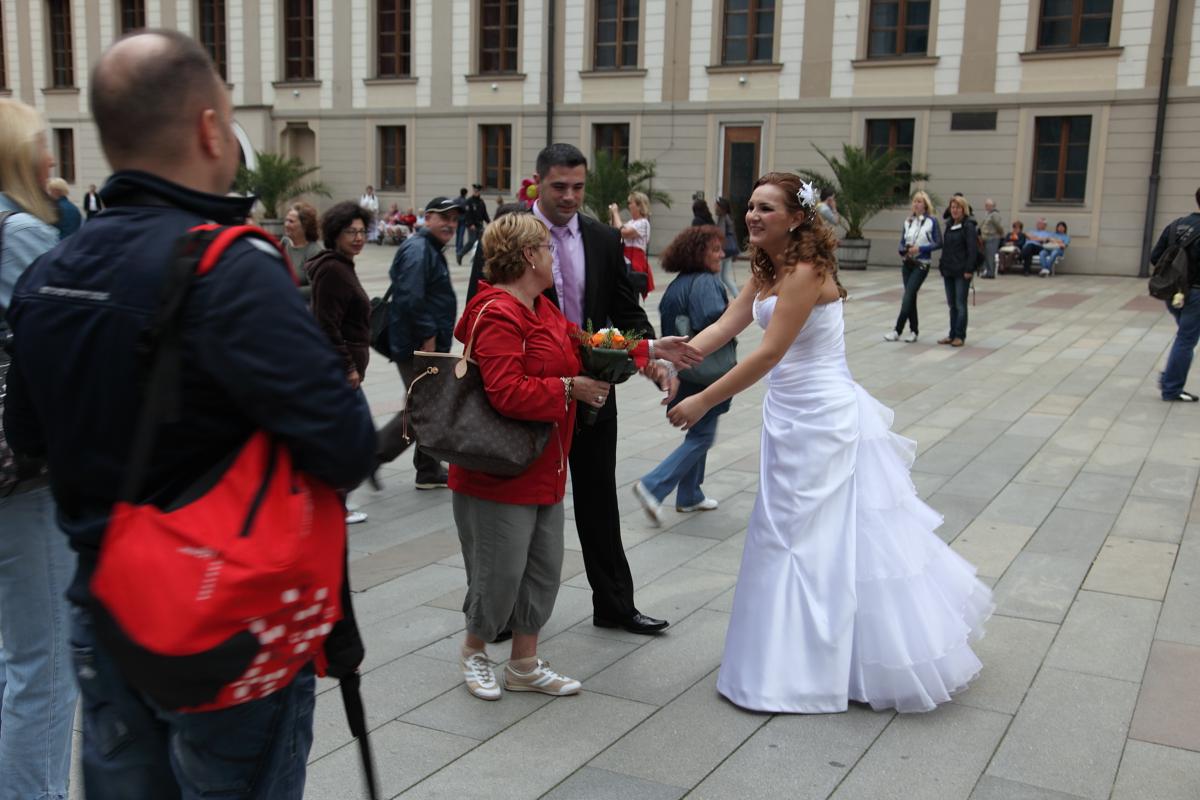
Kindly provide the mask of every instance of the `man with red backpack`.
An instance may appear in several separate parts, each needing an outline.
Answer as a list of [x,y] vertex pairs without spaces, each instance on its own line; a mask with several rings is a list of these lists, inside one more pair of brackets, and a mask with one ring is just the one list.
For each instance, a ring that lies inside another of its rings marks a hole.
[[[144,592],[148,615],[176,576],[148,571],[121,587],[100,579],[122,571],[115,549],[130,520],[182,519],[201,502],[222,511],[218,490],[239,470],[255,475],[252,505],[222,509],[245,524],[223,555],[206,547],[166,548],[164,556],[205,564],[205,580],[184,609],[201,617],[230,574],[245,566],[232,558],[235,547],[257,559],[256,546],[277,543],[284,523],[264,531],[263,515],[279,495],[293,504],[295,527],[313,534],[304,548],[344,549],[339,505],[331,527],[311,524],[330,496],[363,480],[374,464],[375,435],[365,397],[346,383],[343,366],[305,306],[282,256],[269,241],[221,228],[241,224],[253,200],[226,196],[239,162],[230,99],[205,50],[176,31],[144,31],[119,40],[101,56],[90,81],[90,102],[103,149],[115,172],[100,192],[107,211],[33,264],[19,280],[8,315],[15,342],[4,425],[14,451],[47,457],[59,521],[79,556],[79,570],[67,594],[73,605],[73,647],[82,700],[84,789],[90,800],[189,797],[218,793],[223,797],[301,799],[312,730],[315,661],[353,670],[362,654],[331,652],[325,637],[339,613],[339,580],[314,589],[299,575],[270,601],[280,604],[315,596],[292,614],[305,628],[254,619],[226,641],[152,656],[194,665],[195,671],[164,687],[179,700],[165,703],[163,680],[145,669],[148,631],[131,628],[112,603],[122,594]],[[197,226],[207,226],[193,250],[198,266],[182,259],[179,242]],[[262,673],[280,646],[286,646],[291,666]],[[141,424],[151,412],[163,418],[143,449]],[[254,442],[264,442],[265,467],[245,458]],[[221,695],[187,683],[215,674]],[[182,532],[204,541],[215,521]],[[188,267],[181,292],[171,288],[181,263]],[[128,478],[138,460],[144,461],[144,481]],[[166,297],[178,297],[178,310],[168,313]],[[163,545],[147,538],[146,551]]]
[[[1151,263],[1158,267],[1164,259],[1173,260],[1177,247],[1187,260],[1187,281],[1180,281],[1179,291],[1172,292],[1172,297],[1166,300],[1168,310],[1177,321],[1177,334],[1169,352],[1166,366],[1160,377],[1161,396],[1164,401],[1179,402],[1197,402],[1200,397],[1184,390],[1186,381],[1200,335],[1200,210],[1173,221],[1164,229],[1151,253]],[[1200,188],[1194,196],[1200,207]]]

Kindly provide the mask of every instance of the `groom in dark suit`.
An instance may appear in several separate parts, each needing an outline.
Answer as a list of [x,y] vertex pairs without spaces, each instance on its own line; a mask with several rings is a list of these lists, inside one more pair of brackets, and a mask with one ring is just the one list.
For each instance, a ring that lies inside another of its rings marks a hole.
[[[630,282],[618,231],[578,212],[583,200],[587,166],[586,157],[573,145],[557,143],[544,148],[537,157],[535,178],[539,193],[532,212],[550,228],[554,251],[554,287],[548,293],[569,320],[583,327],[590,321],[595,329],[611,326],[653,337],[654,332]],[[573,489],[575,519],[589,582],[593,590],[594,624],[600,627],[619,627],[635,633],[651,634],[664,630],[670,623],[641,614],[634,604],[632,575],[622,545],[615,476],[617,439],[617,418],[614,389],[594,426],[577,428],[569,457]]]

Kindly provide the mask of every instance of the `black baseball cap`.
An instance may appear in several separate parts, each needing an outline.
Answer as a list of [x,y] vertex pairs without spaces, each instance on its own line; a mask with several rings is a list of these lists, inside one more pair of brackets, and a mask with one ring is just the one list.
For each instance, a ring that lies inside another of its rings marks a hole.
[[482,184],[477,183],[473,183],[472,188],[476,190],[482,190],[483,188]]
[[451,211],[461,211],[462,205],[459,198],[451,198],[443,196],[437,196],[424,206],[424,213],[436,212],[443,213]]

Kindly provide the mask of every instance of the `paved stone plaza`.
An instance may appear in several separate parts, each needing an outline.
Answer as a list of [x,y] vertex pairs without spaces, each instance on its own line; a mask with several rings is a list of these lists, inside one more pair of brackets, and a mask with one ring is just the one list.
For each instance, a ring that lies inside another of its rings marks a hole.
[[[736,398],[708,458],[707,493],[722,501],[719,511],[684,516],[668,510],[663,529],[649,528],[628,487],[672,448],[681,435],[665,423],[653,385],[638,377],[621,389],[618,482],[625,540],[641,610],[673,622],[665,636],[649,638],[595,628],[568,496],[564,582],[540,652],[555,668],[584,682],[583,694],[563,699],[512,693],[491,704],[470,697],[457,670],[465,579],[447,491],[416,492],[408,457],[384,470],[385,491],[360,490],[352,499],[371,519],[350,531],[357,608],[367,647],[364,688],[384,797],[441,798],[870,798],[1007,800],[1041,798],[1195,800],[1200,791],[1200,493],[1200,407],[1161,403],[1154,382],[1174,325],[1137,279],[1072,277],[980,280],[966,348],[936,346],[948,323],[941,281],[931,276],[921,295],[924,338],[917,344],[883,342],[900,301],[897,269],[843,274],[852,298],[846,308],[849,361],[857,380],[896,411],[895,429],[921,443],[914,477],[921,493],[946,519],[939,532],[994,586],[997,609],[977,650],[985,667],[968,691],[930,714],[899,716],[858,707],[838,716],[776,716],[743,712],[717,696],[714,686],[758,470],[761,390]],[[307,797],[323,799],[360,797],[358,761],[332,681],[320,685]],[[380,425],[402,405],[402,388],[393,368],[376,357],[365,384]],[[382,295],[393,248],[370,247],[359,262],[368,292]],[[761,338],[753,329],[740,340],[746,352]],[[467,269],[455,269],[461,299]],[[492,646],[491,655],[503,661],[508,646]]]

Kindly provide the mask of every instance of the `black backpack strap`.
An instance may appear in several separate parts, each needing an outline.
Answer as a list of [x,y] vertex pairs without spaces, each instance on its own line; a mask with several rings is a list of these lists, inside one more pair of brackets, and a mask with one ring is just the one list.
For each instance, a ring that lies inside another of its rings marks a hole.
[[[234,226],[202,225],[190,230],[176,241],[153,320],[149,329],[143,333],[137,346],[147,368],[143,382],[143,403],[119,497],[124,502],[136,502],[141,495],[159,427],[163,424],[178,421],[180,412],[182,329],[182,308],[194,277],[205,274],[211,270],[231,244],[244,237],[259,238],[280,250],[278,243],[266,232],[250,226]],[[285,256],[281,264],[290,273]]]

